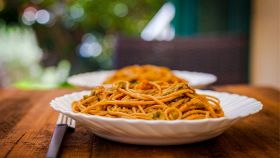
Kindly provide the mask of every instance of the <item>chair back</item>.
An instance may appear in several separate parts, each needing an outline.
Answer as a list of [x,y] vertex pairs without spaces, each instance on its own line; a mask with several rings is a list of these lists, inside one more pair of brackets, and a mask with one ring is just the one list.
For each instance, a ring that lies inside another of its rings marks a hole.
[[241,36],[235,36],[205,37],[199,36],[201,37],[181,38],[176,38],[171,41],[145,41],[138,38],[119,37],[117,40],[113,60],[113,64],[115,68],[119,68],[130,65],[137,64],[151,64],[165,66],[175,70],[184,70],[202,72],[215,74],[218,78],[217,84],[223,84],[244,83],[248,82],[248,45],[247,39]]

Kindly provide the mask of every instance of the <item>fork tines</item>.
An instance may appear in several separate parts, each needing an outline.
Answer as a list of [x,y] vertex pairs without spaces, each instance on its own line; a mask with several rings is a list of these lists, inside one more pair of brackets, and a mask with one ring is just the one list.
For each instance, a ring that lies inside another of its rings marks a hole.
[[71,118],[65,115],[60,113],[59,116],[59,117],[56,123],[57,125],[61,124],[65,124],[69,127],[71,128],[75,128],[75,124],[77,124],[74,122],[76,121]]

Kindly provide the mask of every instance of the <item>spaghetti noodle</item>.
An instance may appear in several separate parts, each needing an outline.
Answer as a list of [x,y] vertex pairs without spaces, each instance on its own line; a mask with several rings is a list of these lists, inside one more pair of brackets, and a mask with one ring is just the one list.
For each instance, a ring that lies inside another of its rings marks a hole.
[[72,102],[72,110],[75,112],[115,118],[141,119],[150,120],[179,120],[184,119],[189,120],[211,118],[216,118],[224,116],[224,113],[221,107],[218,99],[212,96],[198,94],[190,87],[185,83],[175,83],[171,84],[167,82],[157,81],[153,82],[145,80],[147,81],[135,83],[131,83],[127,81],[120,81],[116,82],[110,87],[106,87],[102,86],[96,87],[92,90],[90,95],[85,96],[80,100]]
[[143,66],[135,65],[131,65],[133,66],[128,66],[116,71],[113,75],[108,77],[104,82],[106,84],[111,84],[117,81],[123,80],[127,81],[131,83],[144,80],[153,81],[162,81],[170,83],[181,82],[185,82],[187,81],[180,78],[179,78],[173,74],[171,70],[166,67],[163,67],[151,65],[141,65]]

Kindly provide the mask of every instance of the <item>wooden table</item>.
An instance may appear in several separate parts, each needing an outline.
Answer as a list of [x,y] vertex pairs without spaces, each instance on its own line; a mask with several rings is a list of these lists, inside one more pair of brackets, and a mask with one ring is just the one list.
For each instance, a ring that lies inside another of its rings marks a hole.
[[[209,157],[266,157],[279,157],[280,145],[279,132],[280,114],[279,110],[280,104],[280,92],[270,88],[240,85],[238,86],[228,86],[216,87],[216,90],[221,91],[233,92],[253,97],[261,101],[264,105],[264,109],[259,113],[245,119],[237,123],[220,136],[207,141],[192,144],[173,146],[144,146],[123,144],[103,139],[98,137],[91,133],[84,127],[78,124],[75,132],[67,134],[63,142],[60,154],[61,157],[92,157],[97,158],[101,157],[124,158],[128,157],[139,158],[149,157],[156,158]],[[53,98],[68,93],[73,90],[62,89],[46,91],[24,91],[13,89],[0,89],[0,157],[44,157],[48,147],[56,121],[58,113],[53,110],[49,107],[49,101]]]

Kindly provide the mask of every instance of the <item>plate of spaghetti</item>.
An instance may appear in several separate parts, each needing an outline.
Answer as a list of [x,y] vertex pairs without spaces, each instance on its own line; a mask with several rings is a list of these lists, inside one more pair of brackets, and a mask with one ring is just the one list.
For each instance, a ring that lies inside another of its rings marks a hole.
[[132,144],[155,145],[169,145],[191,143],[206,140],[218,136],[238,120],[258,112],[262,109],[262,104],[258,101],[252,98],[235,94],[211,91],[196,90],[192,88],[185,82],[180,82],[170,83],[166,81],[150,81],[144,80],[140,82],[121,81],[121,80],[109,85],[103,85],[95,87],[90,91],[77,92],[59,97],[51,101],[50,105],[56,110],[76,120],[85,126],[89,128],[92,132],[101,137],[115,141]]
[[201,88],[210,84],[214,83],[218,78],[214,75],[206,73],[175,70],[170,70],[169,68],[160,66],[150,65],[133,65],[122,68],[118,70],[106,71],[101,71],[91,72],[74,75],[68,78],[67,82],[75,86],[86,87],[93,87],[97,86],[101,84],[111,84],[117,81],[124,80],[132,83],[135,82],[144,80],[153,81],[163,81],[171,83],[178,82],[188,82],[191,87],[197,88]]

